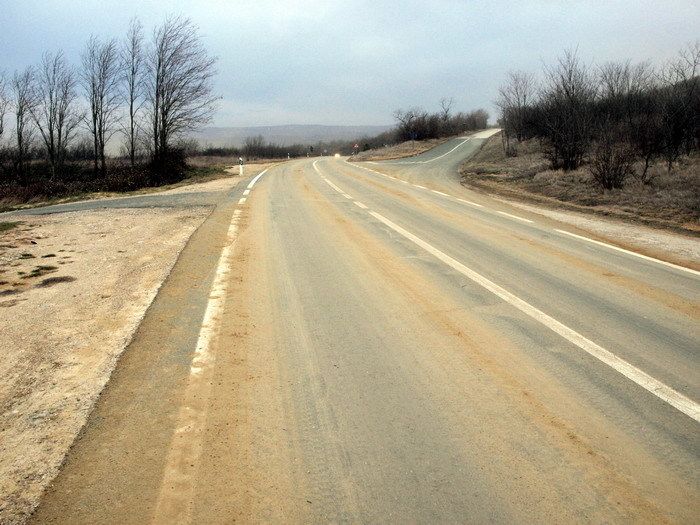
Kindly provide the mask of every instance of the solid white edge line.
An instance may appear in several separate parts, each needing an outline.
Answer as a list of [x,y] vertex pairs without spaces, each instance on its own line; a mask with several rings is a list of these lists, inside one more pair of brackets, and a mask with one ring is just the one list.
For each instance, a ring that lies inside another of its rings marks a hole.
[[[698,276],[700,276],[700,271],[658,259],[616,246],[572,233],[564,230],[554,229],[556,232],[621,252],[646,260],[660,264]],[[432,192],[441,194],[455,199],[458,201],[475,207],[484,208],[481,204],[440,192],[436,190],[431,190]],[[534,221],[506,213],[507,212],[497,211],[499,214],[528,223],[534,223]],[[380,175],[386,176],[385,174],[369,168],[355,164],[352,164],[357,167]],[[414,186],[423,189],[428,189],[420,185],[412,184]],[[404,183],[409,184],[408,182],[401,179],[395,179]]]
[[247,189],[245,191],[244,189],[243,196],[245,196],[249,195],[249,194],[251,190]]
[[393,162],[390,160],[385,163],[392,164],[422,164],[429,163],[444,157],[457,149],[467,142],[471,141],[471,137],[464,140],[454,147],[445,153],[437,157],[431,159],[420,161],[397,161]]
[[667,266],[672,268],[690,273],[697,276],[700,276],[700,271],[689,268],[668,262],[648,256],[613,245],[592,239],[566,231],[565,230],[555,229],[556,232],[581,240],[621,252],[646,260]]
[[379,214],[369,210],[370,215],[401,235],[408,239],[460,273],[556,333],[659,398],[696,421],[700,423],[700,405],[694,401],[593,342],[491,281]]
[[369,208],[361,202],[357,201],[353,201],[354,204],[362,209],[366,210]]
[[444,196],[448,197],[452,197],[452,196],[446,193],[436,190],[432,189],[431,192]]
[[425,187],[417,184],[413,184],[413,186],[421,189],[427,190],[428,188]]
[[269,168],[267,168],[264,170],[251,180],[247,187],[248,190],[252,189],[259,179],[267,172]]
[[[214,278],[208,295],[208,299],[190,367],[188,382],[185,388],[184,401],[178,412],[176,429],[169,450],[154,513],[154,523],[166,523],[174,514],[188,522],[192,508],[190,504],[194,484],[192,478],[194,469],[201,454],[203,433],[206,417],[206,404],[209,393],[211,382],[202,377],[203,373],[212,367],[214,360],[212,342],[217,338],[220,328],[219,321],[225,307],[232,255],[238,236],[238,226],[241,210],[235,209],[227,233],[226,242],[217,261]],[[171,490],[175,486],[179,488],[175,491]],[[183,438],[190,435],[190,439]]]
[[495,210],[500,214],[506,216],[510,218],[529,223],[533,223],[534,221],[524,218],[514,215],[501,211]]

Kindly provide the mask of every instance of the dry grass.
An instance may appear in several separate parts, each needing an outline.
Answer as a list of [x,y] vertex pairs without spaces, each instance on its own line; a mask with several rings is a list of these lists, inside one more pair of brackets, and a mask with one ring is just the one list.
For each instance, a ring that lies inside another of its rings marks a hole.
[[361,152],[351,158],[351,160],[362,161],[370,161],[389,160],[413,156],[424,152],[452,139],[453,137],[445,137],[447,138],[433,139],[422,141],[409,141],[394,145],[376,149],[373,149]]
[[[193,156],[188,158],[188,164],[193,167],[198,168],[217,168],[222,169],[238,166],[239,162],[239,156],[201,156]],[[258,161],[247,161],[245,165],[269,164],[277,162],[281,162],[288,159],[262,159]]]
[[644,184],[632,177],[627,180],[623,188],[616,190],[604,190],[596,184],[587,166],[568,172],[549,169],[549,164],[542,154],[539,144],[535,141],[529,141],[519,145],[517,157],[506,157],[502,149],[500,136],[495,136],[473,157],[460,167],[463,183],[480,189],[518,199],[602,214],[663,227],[696,232],[700,231],[700,156],[696,154],[682,160],[670,173],[661,162],[651,167],[653,179],[651,184]]

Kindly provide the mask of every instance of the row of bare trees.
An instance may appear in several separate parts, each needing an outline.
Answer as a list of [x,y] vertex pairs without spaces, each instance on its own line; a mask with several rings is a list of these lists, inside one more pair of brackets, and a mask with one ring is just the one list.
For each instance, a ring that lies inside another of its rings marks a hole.
[[[147,42],[141,22],[133,19],[123,40],[90,37],[81,55],[81,62],[77,67],[70,64],[62,51],[45,53],[39,64],[0,78],[0,140],[7,144],[14,171],[21,176],[26,172],[27,162],[37,142],[40,146],[41,155],[49,166],[50,179],[62,171],[70,146],[79,138],[89,137],[92,147],[93,168],[96,174],[106,175],[108,146],[118,133],[122,140],[122,151],[132,167],[144,158],[156,164],[164,162],[173,150],[176,139],[186,132],[194,130],[211,119],[217,98],[213,93],[215,62],[203,46],[196,27],[189,19],[177,16],[167,18],[153,33]],[[12,120],[12,140],[8,141],[6,121]]]
[[412,140],[422,140],[445,137],[473,130],[487,128],[489,114],[484,110],[480,109],[467,113],[461,112],[453,114],[452,110],[454,103],[453,99],[443,98],[440,102],[440,112],[430,113],[420,107],[412,107],[406,110],[396,110],[393,115],[397,123],[396,130],[397,140],[401,141]]
[[517,155],[517,143],[534,137],[540,140],[553,167],[571,171],[588,162],[595,178],[605,188],[621,187],[627,175],[635,175],[646,184],[651,182],[649,168],[656,159],[663,159],[670,171],[681,155],[685,155],[700,147],[700,42],[688,46],[673,60],[656,69],[649,63],[611,62],[595,67],[584,64],[573,50],[565,52],[553,67],[545,67],[543,82],[537,82],[532,74],[520,71],[510,73],[500,89],[496,103],[500,111],[503,144],[507,155]]

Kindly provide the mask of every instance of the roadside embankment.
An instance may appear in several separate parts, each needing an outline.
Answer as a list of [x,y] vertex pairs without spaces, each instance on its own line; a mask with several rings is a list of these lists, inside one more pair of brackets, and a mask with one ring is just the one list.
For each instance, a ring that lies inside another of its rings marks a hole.
[[230,190],[239,179],[231,176],[195,185],[174,187],[158,194],[158,198],[172,194],[178,205],[134,208],[106,206],[42,215],[16,212],[0,219],[0,345],[3,351],[0,369],[0,523],[22,523],[36,505],[44,489],[56,475],[66,454],[109,378],[120,355],[128,343],[189,238],[210,213],[211,206],[190,205],[183,193],[212,195]]
[[604,190],[596,184],[587,166],[572,171],[552,170],[538,142],[534,140],[519,143],[517,156],[507,157],[503,151],[500,135],[496,135],[486,142],[480,151],[463,163],[460,168],[463,184],[479,190],[532,204],[620,219],[629,222],[696,234],[700,233],[700,157],[694,155],[681,159],[670,173],[662,161],[649,167],[649,183],[645,184],[632,176],[628,177],[621,189]]

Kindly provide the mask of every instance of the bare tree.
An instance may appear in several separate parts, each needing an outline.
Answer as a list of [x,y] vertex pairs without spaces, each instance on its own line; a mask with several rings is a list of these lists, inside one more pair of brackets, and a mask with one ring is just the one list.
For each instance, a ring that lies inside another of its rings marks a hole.
[[17,171],[21,177],[25,174],[25,163],[28,158],[28,154],[32,145],[34,137],[34,131],[31,126],[31,111],[34,103],[33,92],[34,73],[33,68],[29,67],[21,72],[15,72],[12,79],[11,84],[14,106],[14,112],[16,143],[16,159]]
[[120,103],[119,84],[119,62],[117,42],[113,39],[102,43],[96,37],[91,37],[82,55],[82,68],[81,75],[83,87],[89,104],[89,113],[86,118],[87,124],[93,139],[94,157],[94,168],[96,173],[100,171],[103,177],[106,173],[106,161],[105,148],[107,143],[115,131],[117,112]]
[[132,166],[135,165],[136,156],[138,145],[138,115],[143,105],[143,93],[144,89],[143,82],[144,71],[143,28],[138,19],[132,19],[126,38],[121,50],[121,59],[122,79],[124,100],[127,110],[127,119],[123,127],[123,131],[126,138],[126,149]]
[[169,18],[154,32],[152,46],[146,58],[148,77],[146,85],[151,124],[153,132],[152,139],[154,159],[158,159],[169,151],[173,138],[185,132],[194,130],[211,120],[217,98],[212,94],[215,58],[209,56],[199,37],[197,28],[189,19],[177,16]]
[[597,92],[596,80],[587,67],[581,63],[575,51],[566,51],[555,67],[547,70],[547,84],[542,93],[542,103],[544,115],[544,130],[547,153],[554,167],[561,167],[566,170],[576,169],[581,163],[588,152],[592,141],[595,121],[592,108]]
[[693,146],[697,136],[700,117],[697,113],[698,101],[700,97],[700,40],[680,51],[677,59],[667,64],[660,74],[660,79],[662,87],[659,92],[661,99],[661,134],[663,155],[670,171],[675,162],[682,153],[688,153]]
[[447,122],[449,120],[451,111],[454,104],[454,98],[443,98],[440,100],[441,116],[443,122]]
[[4,132],[5,115],[10,106],[11,99],[8,90],[7,80],[4,73],[0,73],[0,140]]
[[629,149],[621,142],[628,142],[634,147],[634,153],[644,161],[641,171],[636,175],[639,180],[646,184],[650,183],[649,170],[652,160],[660,154],[659,137],[659,100],[653,69],[647,61],[634,65],[627,62],[609,62],[599,67],[599,106],[598,111],[600,120],[598,133],[600,144],[596,147],[595,154],[597,158],[606,153],[613,137],[620,142],[613,147],[629,156]]
[[510,143],[511,136],[521,142],[526,136],[526,113],[534,101],[535,91],[535,83],[534,78],[531,74],[521,71],[510,71],[506,81],[499,89],[499,95],[495,103],[500,111],[500,119],[503,130],[501,134],[505,153],[509,155],[516,155],[515,146]]
[[55,177],[56,169],[61,167],[65,158],[65,151],[80,121],[80,116],[76,107],[76,90],[77,80],[73,69],[67,64],[61,51],[54,54],[48,52],[43,55],[41,64],[34,78],[34,103],[30,109],[32,116],[46,148],[46,152],[51,168],[51,178]]

